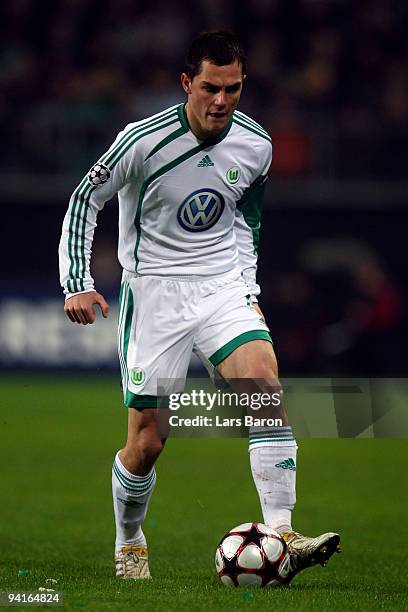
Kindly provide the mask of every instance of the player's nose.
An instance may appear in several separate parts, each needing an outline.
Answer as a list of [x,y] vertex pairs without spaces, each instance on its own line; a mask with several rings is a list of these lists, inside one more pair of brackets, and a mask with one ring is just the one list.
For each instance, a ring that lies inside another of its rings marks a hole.
[[216,94],[215,99],[214,101],[216,106],[220,107],[225,106],[226,102],[225,97],[225,92],[221,91]]

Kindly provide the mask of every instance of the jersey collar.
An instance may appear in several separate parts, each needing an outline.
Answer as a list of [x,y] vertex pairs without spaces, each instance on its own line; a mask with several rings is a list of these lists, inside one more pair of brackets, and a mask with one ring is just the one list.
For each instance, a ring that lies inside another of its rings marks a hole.
[[[220,133],[213,137],[208,139],[205,141],[200,141],[209,146],[214,145],[222,141],[226,137],[229,132],[231,128],[232,122],[232,117],[231,117],[224,129]],[[187,103],[183,103],[178,106],[178,116],[181,123],[183,127],[186,131],[191,131],[188,121],[185,108],[186,104]]]

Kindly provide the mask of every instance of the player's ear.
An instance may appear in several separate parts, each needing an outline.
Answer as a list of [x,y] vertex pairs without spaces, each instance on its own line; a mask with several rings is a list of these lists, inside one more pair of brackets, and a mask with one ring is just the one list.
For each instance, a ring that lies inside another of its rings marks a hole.
[[190,78],[187,74],[183,72],[181,75],[181,83],[184,90],[187,94],[191,94],[191,82]]

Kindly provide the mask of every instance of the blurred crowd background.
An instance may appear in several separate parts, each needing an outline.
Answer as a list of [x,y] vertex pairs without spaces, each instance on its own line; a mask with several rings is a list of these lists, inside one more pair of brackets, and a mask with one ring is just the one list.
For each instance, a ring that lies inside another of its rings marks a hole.
[[[270,325],[283,375],[339,375],[405,376],[406,369],[406,232],[408,217],[408,3],[389,0],[250,0],[179,0],[175,2],[124,0],[7,0],[0,5],[0,102],[2,146],[0,168],[1,204],[5,213],[1,226],[0,361],[2,368],[26,367],[109,366],[115,363],[114,325],[106,327],[105,322],[80,335],[63,317],[56,253],[62,219],[73,187],[124,125],[184,100],[179,81],[186,49],[194,36],[208,29],[231,29],[239,35],[248,54],[248,74],[240,108],[261,123],[273,137],[274,152],[263,224],[259,275],[262,286],[261,304]],[[96,235],[93,271],[99,289],[115,301],[121,272],[116,261],[116,203],[105,206]]]

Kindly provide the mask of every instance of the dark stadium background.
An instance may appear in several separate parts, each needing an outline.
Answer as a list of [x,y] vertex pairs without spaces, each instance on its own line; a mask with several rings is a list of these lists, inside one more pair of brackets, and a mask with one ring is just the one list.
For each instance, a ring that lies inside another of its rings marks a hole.
[[93,267],[97,288],[108,297],[113,309],[110,321],[100,321],[91,329],[78,329],[64,319],[62,294],[58,283],[57,246],[69,196],[82,176],[127,122],[140,119],[184,99],[179,80],[185,48],[194,35],[206,29],[227,28],[237,31],[249,56],[248,76],[240,107],[263,125],[273,135],[274,153],[262,228],[259,277],[262,287],[261,305],[266,314],[284,375],[361,376],[404,376],[406,371],[404,348],[407,338],[406,310],[408,191],[408,4],[383,0],[359,1],[292,1],[279,0],[146,2],[102,0],[62,1],[15,0],[1,3],[0,12],[1,207],[0,366],[5,369],[58,368],[116,368],[115,343],[115,303],[121,273],[116,262],[117,202],[108,203],[98,220]]
[[[0,468],[0,592],[55,587],[64,592],[66,610],[179,612],[183,610],[259,610],[406,611],[406,552],[401,543],[408,540],[406,495],[402,495],[408,457],[407,366],[408,90],[408,2],[387,0],[180,0],[176,2],[124,0],[3,0],[0,4]],[[214,553],[219,539],[235,524],[263,520],[248,465],[247,439],[211,429],[173,433],[157,466],[158,482],[145,523],[153,580],[135,584],[115,579],[112,562],[114,531],[110,485],[112,460],[125,437],[127,412],[122,403],[116,353],[117,296],[121,273],[116,260],[117,202],[108,203],[99,218],[92,268],[98,288],[111,301],[111,317],[84,328],[66,320],[58,274],[57,248],[68,199],[75,186],[124,125],[184,100],[179,81],[186,46],[200,31],[227,27],[238,32],[249,56],[248,76],[240,107],[272,133],[274,153],[262,228],[260,262],[261,301],[275,342],[289,415],[299,446],[294,528],[308,535],[338,530],[344,551],[327,565],[302,572],[289,590],[224,589],[214,570]]]

